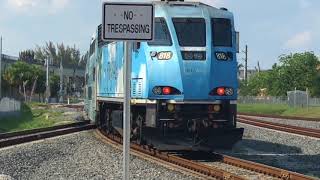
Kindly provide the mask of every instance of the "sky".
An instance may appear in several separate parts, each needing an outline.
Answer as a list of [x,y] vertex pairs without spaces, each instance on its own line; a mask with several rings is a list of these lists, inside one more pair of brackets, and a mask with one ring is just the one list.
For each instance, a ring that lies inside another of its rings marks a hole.
[[[248,45],[248,63],[250,70],[257,66],[258,60],[262,69],[269,69],[273,64],[277,62],[280,55],[295,52],[314,51],[316,55],[320,55],[320,49],[319,45],[320,39],[320,0],[256,0],[200,0],[215,7],[225,7],[234,13],[236,30],[240,32],[240,47],[243,51],[246,45]],[[88,48],[91,36],[95,30],[96,26],[101,22],[101,16],[102,0],[0,0],[0,34],[3,38],[3,53],[10,55],[17,56],[21,50],[32,49],[39,45],[44,45],[46,41],[52,41],[55,43],[64,43],[69,45],[78,47],[83,54]],[[243,63],[244,52],[238,55],[238,63]]]

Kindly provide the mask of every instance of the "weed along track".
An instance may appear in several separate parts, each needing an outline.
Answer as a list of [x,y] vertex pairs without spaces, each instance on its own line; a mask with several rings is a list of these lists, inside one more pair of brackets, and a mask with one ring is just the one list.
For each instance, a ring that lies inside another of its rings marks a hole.
[[95,128],[95,125],[89,123],[91,122],[87,121],[84,121],[82,122],[74,123],[45,128],[29,130],[17,132],[0,134],[0,148],[1,148],[14,145],[37,140],[53,137],[72,133]]

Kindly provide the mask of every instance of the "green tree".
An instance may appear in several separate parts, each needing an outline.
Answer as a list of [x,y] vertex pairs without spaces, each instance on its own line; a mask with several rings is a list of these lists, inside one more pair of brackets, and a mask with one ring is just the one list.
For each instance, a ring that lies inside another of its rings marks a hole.
[[[10,86],[18,88],[20,94],[23,95],[25,101],[30,100],[34,93],[38,86],[39,88],[43,82],[38,81],[42,75],[43,76],[44,76],[44,72],[39,66],[26,63],[22,61],[18,61],[9,67],[8,67],[4,73],[3,78],[7,81]],[[29,99],[28,97],[29,94]]]
[[292,90],[296,88],[300,90],[306,90],[306,88],[311,89],[311,95],[316,95],[313,89],[316,79],[318,71],[317,68],[320,64],[318,59],[313,52],[307,52],[303,53],[297,53],[288,55],[280,56],[279,60],[282,66],[278,69],[280,84],[281,91],[280,92],[283,96],[288,91]]
[[59,90],[60,86],[59,84],[60,82],[60,77],[57,75],[52,75],[50,78],[50,87],[51,97],[57,97],[58,95]]
[[245,95],[258,95],[261,89],[266,89],[267,94],[273,96],[285,96],[287,92],[295,89],[296,88],[299,90],[305,90],[308,88],[310,91],[312,96],[320,96],[320,75],[318,67],[320,63],[318,59],[313,52],[305,52],[303,53],[298,53],[287,55],[281,55],[279,58],[279,64],[274,64],[271,70],[264,72],[258,73],[249,79],[248,85],[240,84],[240,94]]
[[21,51],[19,54],[19,60],[21,60],[27,62],[33,62],[35,59],[35,52],[32,50],[24,50],[26,51]]

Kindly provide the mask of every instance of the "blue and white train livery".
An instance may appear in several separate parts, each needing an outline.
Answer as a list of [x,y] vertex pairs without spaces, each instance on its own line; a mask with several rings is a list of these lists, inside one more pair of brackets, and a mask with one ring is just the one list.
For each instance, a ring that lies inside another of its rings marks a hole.
[[[131,139],[141,143],[150,143],[154,145],[164,144],[173,145],[181,144],[189,146],[207,146],[211,148],[230,147],[242,138],[243,128],[236,128],[237,101],[237,34],[234,28],[233,14],[224,8],[218,9],[198,2],[183,2],[161,1],[154,2],[155,14],[155,24],[154,41],[135,43],[132,53],[131,94]],[[123,92],[123,76],[124,42],[104,42],[101,38],[101,24],[91,40],[90,51],[86,69],[86,95],[85,108],[91,120],[96,122],[101,129],[114,133],[122,134]]]

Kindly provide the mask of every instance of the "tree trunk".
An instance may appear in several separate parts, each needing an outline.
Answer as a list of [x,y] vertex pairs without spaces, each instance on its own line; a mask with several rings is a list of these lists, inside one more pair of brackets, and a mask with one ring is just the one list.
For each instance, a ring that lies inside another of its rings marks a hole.
[[21,84],[19,84],[18,91],[20,95],[23,95],[22,88]]
[[28,81],[24,81],[23,84],[23,89],[24,99],[25,103],[27,101],[26,92],[26,87],[25,87]]
[[31,103],[32,99],[34,92],[37,82],[38,76],[36,76],[34,80],[31,92],[30,97],[30,101]]

